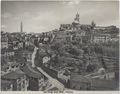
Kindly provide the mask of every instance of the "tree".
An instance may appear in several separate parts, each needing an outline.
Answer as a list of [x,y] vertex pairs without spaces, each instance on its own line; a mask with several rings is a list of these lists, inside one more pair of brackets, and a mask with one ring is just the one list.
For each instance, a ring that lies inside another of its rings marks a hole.
[[61,42],[56,42],[51,45],[51,49],[56,50],[58,51],[60,47],[62,47],[64,44],[60,41]]
[[94,72],[95,68],[95,65],[91,64],[90,63],[87,67],[87,70],[85,71],[90,72]]

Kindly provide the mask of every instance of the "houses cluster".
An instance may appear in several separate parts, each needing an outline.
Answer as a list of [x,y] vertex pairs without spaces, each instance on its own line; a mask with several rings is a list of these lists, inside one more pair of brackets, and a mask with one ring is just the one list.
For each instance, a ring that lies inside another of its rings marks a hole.
[[[2,32],[0,33],[4,35],[0,37],[2,37],[5,40],[1,41],[2,44],[3,46],[1,49],[1,54],[2,58],[1,63],[1,80],[2,78],[1,89],[3,91],[41,91],[45,90],[51,86],[47,77],[45,76],[39,71],[31,66],[32,65],[32,61],[34,49],[35,45],[38,45],[42,48],[34,55],[37,56],[38,56],[38,64],[40,63],[44,64],[45,67],[47,63],[50,62],[50,56],[52,56],[50,51],[47,51],[43,44],[47,44],[49,41],[48,40],[51,35],[51,34],[46,33],[42,34],[37,34],[37,37],[36,34],[26,34],[22,32],[14,33],[10,33]],[[37,65],[37,61],[35,61],[36,66]],[[4,43],[2,43],[2,42],[6,42]],[[37,54],[39,55],[36,55]]]
[[118,72],[114,72],[112,71],[106,72],[100,69],[99,71],[98,69],[98,72],[86,75],[74,74],[76,73],[72,74],[71,74],[69,82],[69,88],[75,90],[118,90],[116,89],[120,86],[119,85],[115,79],[117,78],[118,80],[118,77],[116,77],[120,74]]
[[67,32],[71,35],[69,36],[72,37],[75,35],[73,34],[77,35],[79,35],[75,37],[78,37],[79,36],[79,40],[82,44],[83,43],[86,41],[92,43],[103,43],[114,42],[118,42],[119,38],[119,31],[118,33],[119,29],[117,27],[113,26],[108,26],[104,27],[100,26],[96,26],[95,22],[93,21],[92,20],[91,24],[80,24],[79,19],[79,14],[77,13],[75,18],[73,22],[71,23],[73,24],[61,24],[59,30],[61,32]]
[[[54,89],[52,88],[57,88],[58,91],[60,89],[56,87],[50,88],[53,84],[50,83],[54,81],[55,81],[56,85],[58,83],[64,85],[66,89],[67,88],[73,89],[76,90],[111,90],[117,88],[116,83],[117,82],[112,80],[117,79],[118,79],[118,72],[114,71],[107,71],[103,68],[99,68],[98,72],[87,75],[81,75],[78,73],[74,73],[69,70],[70,69],[65,69],[61,68],[61,69],[50,66],[51,58],[53,58],[57,55],[49,49],[49,44],[60,41],[67,42],[75,42],[79,44],[88,43],[96,44],[114,42],[118,42],[119,40],[118,32],[112,34],[110,33],[117,29],[113,26],[105,27],[99,27],[92,21],[90,25],[88,25],[80,24],[79,19],[79,14],[77,13],[73,23],[71,24],[61,24],[59,30],[55,29],[55,30],[49,32],[39,33],[24,33],[23,31],[14,33],[1,32],[1,84],[1,90],[4,91],[36,91],[41,90],[39,91],[49,90],[47,91]],[[35,67],[32,67],[32,63],[33,63],[37,66],[42,68],[43,72],[45,72],[45,74],[41,72]],[[35,46],[40,48],[35,52],[34,54],[34,50]],[[50,81],[49,76],[53,78],[57,80],[51,80]],[[45,75],[46,73],[48,77]]]
[[[35,68],[31,67],[31,63],[30,61],[26,61],[26,59],[24,62],[24,57],[22,60],[12,63],[14,62],[7,62],[7,63],[0,68],[2,68],[1,73],[2,74],[1,77],[2,81],[1,86],[1,90],[4,91],[40,91],[38,90],[42,91],[46,89],[48,82],[48,78],[47,78]],[[27,54],[22,53],[25,55]],[[4,63],[3,60],[2,63]],[[45,60],[44,62],[46,62]]]
[[[14,71],[13,71],[2,76],[1,78],[3,81],[1,85],[1,90],[3,91],[7,91],[11,90],[12,91],[23,91],[27,90],[28,84],[28,82],[25,75],[22,71],[18,70]],[[5,83],[7,84],[4,84]]]
[[[26,34],[22,32],[13,33],[1,32],[1,51],[1,83],[1,90],[4,91],[19,91],[34,90],[32,91],[40,90],[44,90],[45,86],[49,83],[47,83],[47,78],[43,77],[45,76],[39,72],[31,67],[32,55],[34,47],[34,43],[36,39],[36,36],[32,34]],[[43,63],[45,63],[51,59],[48,57],[43,57]],[[24,65],[25,63],[25,67]]]

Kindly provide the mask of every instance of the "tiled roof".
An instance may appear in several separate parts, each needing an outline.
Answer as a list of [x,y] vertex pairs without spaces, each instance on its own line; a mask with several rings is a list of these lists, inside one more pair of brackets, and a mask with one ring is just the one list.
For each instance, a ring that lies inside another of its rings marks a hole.
[[3,79],[15,80],[23,76],[25,74],[20,70],[16,70],[18,71],[14,71],[9,73],[2,76]]
[[63,56],[58,56],[58,62],[62,62],[69,63],[76,62],[74,61],[78,59],[75,59],[71,57],[72,58]]
[[1,66],[3,66],[7,64],[8,62],[8,58],[6,58],[3,56],[1,56]]
[[93,34],[93,36],[111,36],[108,34],[102,34],[97,33]]
[[72,81],[78,82],[91,83],[91,79],[82,75],[75,74],[71,74],[70,79]]
[[16,66],[20,64],[14,62],[10,64],[12,65],[10,66]]
[[1,83],[1,87],[4,88],[5,88],[11,85],[12,83],[10,81],[4,80],[2,78]]
[[57,72],[52,69],[46,68],[47,67],[42,67],[43,70],[52,77],[55,78],[57,78]]
[[9,68],[9,65],[7,64],[2,66],[1,67],[1,71],[4,71]]
[[109,80],[101,79],[92,79],[92,87],[95,87],[96,89],[105,90],[113,90],[117,88],[118,88],[119,85],[117,81],[113,80]]
[[27,50],[23,50],[19,52],[21,53],[28,54],[32,54],[33,52]]
[[58,77],[58,72],[52,69],[50,69],[46,67],[42,67],[42,68],[47,74],[56,79],[63,84],[66,83],[64,81],[59,78]]
[[26,65],[22,67],[23,72],[28,76],[31,77],[37,78],[41,78],[42,76],[42,74],[41,73],[37,71],[29,65]]
[[40,54],[38,55],[42,57],[47,56],[47,54],[45,50],[44,49],[40,49],[36,52]]

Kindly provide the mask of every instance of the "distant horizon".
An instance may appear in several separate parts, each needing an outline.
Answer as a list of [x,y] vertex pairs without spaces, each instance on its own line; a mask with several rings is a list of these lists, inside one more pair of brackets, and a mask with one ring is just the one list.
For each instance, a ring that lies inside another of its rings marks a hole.
[[117,1],[105,1],[107,2],[101,1],[82,1],[76,0],[74,1],[33,1],[29,2],[29,1],[22,2],[24,1],[2,1],[1,4],[1,22],[2,22],[1,26],[1,30],[7,32],[20,32],[20,26],[21,20],[23,23],[23,31],[28,33],[37,32],[35,33],[47,32],[51,31],[55,29],[59,29],[61,23],[62,24],[71,24],[73,21],[76,14],[77,13],[79,13],[80,17],[80,24],[91,24],[91,23],[93,20],[96,24],[96,26],[102,26],[104,27],[113,25],[112,26],[120,27],[119,26],[119,2]]
[[[42,32],[25,32],[23,29],[23,33],[41,33],[48,32],[52,32],[52,30]],[[102,26],[99,25],[99,26],[96,25],[96,27],[103,27],[116,26],[114,25]],[[18,31],[14,32],[9,32],[9,30],[8,33],[17,33],[21,31],[16,32]],[[57,28],[53,29],[53,30],[58,29],[59,31],[59,28]],[[7,31],[6,31],[2,30],[0,31],[7,32]],[[119,28],[117,25],[116,28]],[[24,27],[23,28],[24,30]]]

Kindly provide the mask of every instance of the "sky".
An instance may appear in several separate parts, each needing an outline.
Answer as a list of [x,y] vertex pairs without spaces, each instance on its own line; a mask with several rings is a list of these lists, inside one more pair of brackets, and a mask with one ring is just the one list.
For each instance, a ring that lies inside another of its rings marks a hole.
[[80,16],[80,24],[90,24],[93,19],[97,26],[107,26],[112,25],[119,26],[119,5],[118,1],[83,1],[75,0],[73,1],[2,1],[1,6],[1,28],[3,31],[10,32],[20,32],[20,26],[21,20],[23,23],[23,31],[26,32],[38,32],[36,33],[42,32],[46,32],[50,31],[54,29],[58,29],[61,23],[62,24],[71,24],[73,21],[77,12]]

